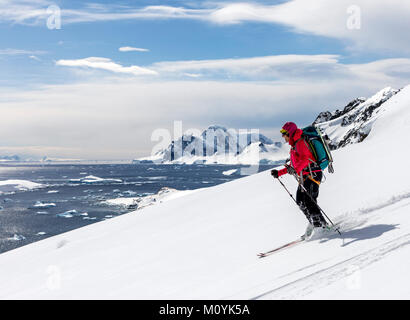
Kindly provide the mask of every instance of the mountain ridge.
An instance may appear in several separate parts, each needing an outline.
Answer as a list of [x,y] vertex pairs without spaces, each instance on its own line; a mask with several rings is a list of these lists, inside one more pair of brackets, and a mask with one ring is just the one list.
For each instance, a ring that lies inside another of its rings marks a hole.
[[[200,136],[185,134],[180,138],[172,142],[167,148],[159,150],[153,156],[136,159],[132,163],[159,163],[166,164],[170,163],[191,164],[270,164],[274,165],[282,163],[288,157],[289,146],[281,142],[276,142],[259,132],[250,139],[251,134],[246,133],[246,138],[234,129],[228,129],[223,126],[214,124],[203,131]],[[381,106],[400,91],[387,86],[369,98],[360,97],[352,100],[341,110],[321,112],[312,123],[320,129],[324,135],[328,135],[330,142],[330,149],[335,150],[350,144],[362,142],[368,135],[379,114]]]

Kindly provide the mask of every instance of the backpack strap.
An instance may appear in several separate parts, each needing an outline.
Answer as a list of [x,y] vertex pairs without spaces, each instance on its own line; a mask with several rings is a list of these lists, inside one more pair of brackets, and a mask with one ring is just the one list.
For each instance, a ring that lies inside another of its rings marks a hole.
[[[306,146],[309,150],[314,157],[315,155],[315,153],[311,147],[306,141],[304,138],[303,140]],[[317,167],[318,165],[317,161],[313,160],[309,158],[308,160],[315,164]],[[309,165],[309,169],[311,172],[310,163]]]

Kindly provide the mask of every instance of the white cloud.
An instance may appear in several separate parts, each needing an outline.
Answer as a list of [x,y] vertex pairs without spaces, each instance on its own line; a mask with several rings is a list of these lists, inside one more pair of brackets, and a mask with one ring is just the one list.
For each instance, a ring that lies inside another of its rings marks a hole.
[[149,52],[149,49],[142,48],[138,48],[127,46],[123,46],[125,47],[120,47],[118,50],[122,52],[134,52],[132,51],[141,52]]
[[45,20],[46,20],[48,16],[47,11],[47,7],[55,3],[45,0],[2,0],[0,3],[0,21],[5,22],[10,22],[18,24],[22,24],[37,25],[41,23],[46,24]]
[[30,55],[29,58],[37,61],[41,61],[41,59],[34,55]]
[[388,83],[396,81],[398,79],[404,80],[409,79],[410,73],[410,59],[403,58],[391,59],[385,59],[363,64],[344,64],[340,62],[338,55],[279,55],[273,56],[228,59],[202,60],[160,62],[150,65],[149,68],[156,71],[163,77],[174,77],[187,76],[196,77],[200,75],[201,78],[212,79],[261,80],[269,81],[274,80],[281,82],[286,81],[293,81],[306,80],[320,82],[324,80],[351,79],[362,79],[362,81],[377,81]]
[[[93,80],[89,82],[48,86],[43,86],[38,90],[0,91],[0,107],[3,111],[0,123],[0,134],[3,146],[37,146],[38,154],[46,154],[50,157],[114,159],[139,157],[150,154],[152,147],[157,143],[150,140],[152,132],[158,128],[168,128],[172,134],[173,120],[182,120],[184,130],[191,128],[201,129],[215,123],[234,128],[259,128],[262,133],[271,132],[271,128],[278,127],[284,122],[292,120],[302,125],[308,124],[320,111],[331,110],[345,106],[351,99],[361,96],[369,96],[386,86],[400,88],[409,83],[410,59],[388,59],[362,64],[341,65],[335,56],[324,58],[302,56],[295,69],[301,68],[293,77],[274,81],[264,81],[204,80],[192,79],[184,81],[158,77],[149,81],[131,77]],[[325,61],[326,69],[335,71],[326,76],[313,78],[306,72],[311,64],[302,61],[315,62],[315,68],[321,68],[319,60]],[[231,62],[230,68],[237,69],[239,64],[241,68],[250,69],[262,65],[264,60],[252,60]],[[281,67],[280,61],[287,66],[278,74],[283,75],[291,70],[289,61],[297,61],[296,57],[279,57],[275,67]],[[217,69],[224,65],[221,61],[207,61],[207,72],[213,72],[211,65]],[[172,72],[186,73],[187,69],[182,60]]]
[[173,61],[160,62],[152,64],[149,68],[163,74],[172,74],[177,75],[181,73],[184,75],[198,75],[198,72],[209,77],[218,77],[222,78],[231,77],[245,77],[251,79],[278,79],[293,78],[302,76],[307,77],[321,76],[337,71],[335,68],[342,69],[342,65],[338,64],[338,55],[278,55],[276,56],[271,56],[244,58],[221,59],[207,60]]
[[183,73],[183,75],[191,78],[200,78],[202,75],[201,74],[193,73]]
[[88,58],[73,60],[58,60],[55,64],[60,66],[77,67],[81,67],[104,70],[116,73],[128,74],[137,75],[135,76],[144,75],[156,75],[157,72],[149,69],[136,66],[125,67],[112,61],[111,59],[99,57],[88,57]]
[[9,48],[5,49],[0,49],[0,55],[39,55],[47,53],[44,51],[38,51],[28,50],[18,49]]
[[[64,24],[84,22],[142,19],[188,19],[214,23],[222,26],[241,23],[252,22],[275,24],[281,24],[289,27],[290,31],[334,38],[346,41],[346,47],[356,50],[364,50],[402,52],[410,53],[410,33],[406,32],[410,27],[410,2],[401,0],[389,0],[388,4],[380,0],[308,0],[292,0],[274,5],[268,5],[255,2],[228,3],[224,2],[204,2],[197,4],[195,8],[180,6],[176,7],[163,5],[159,6],[134,7],[103,4],[86,5],[81,8],[75,8],[62,7],[62,19]],[[24,24],[40,25],[45,24],[48,17],[45,9],[54,2],[43,0],[28,1],[24,0],[1,0],[0,5],[0,21]],[[349,22],[356,13],[360,16],[360,29],[349,28]],[[361,12],[355,12],[355,8]]]
[[[402,52],[403,50],[410,53],[410,35],[404,31],[410,29],[410,1],[389,0],[388,4],[381,0],[339,0],[335,1],[323,0],[293,0],[276,6],[268,6],[264,8],[263,17],[257,21],[263,21],[283,24],[289,26],[294,32],[305,33],[334,38],[348,41],[347,45],[353,50],[364,50]],[[353,17],[360,19],[359,29],[349,28],[349,23]]]
[[[146,66],[132,66],[126,67],[114,62],[110,58],[94,57],[72,60],[58,60],[55,65],[91,70],[104,70],[119,75],[149,76],[156,75],[156,80],[166,80],[170,81],[185,78],[190,78],[202,81],[206,80],[227,81],[276,81],[280,82],[289,81],[313,81],[320,82],[324,80],[357,79],[364,81],[378,81],[387,83],[399,79],[408,79],[410,74],[410,59],[404,58],[386,59],[360,64],[344,64],[339,61],[340,56],[336,55],[279,55],[277,56],[270,56],[242,58],[204,60],[170,61],[159,62]],[[84,79],[88,76],[93,76],[92,72],[82,74]]]

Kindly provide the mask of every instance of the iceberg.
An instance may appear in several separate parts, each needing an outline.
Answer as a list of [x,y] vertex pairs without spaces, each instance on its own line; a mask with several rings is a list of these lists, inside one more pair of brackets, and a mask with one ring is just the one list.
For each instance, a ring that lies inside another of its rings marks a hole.
[[13,241],[21,241],[26,239],[23,235],[15,234],[14,235],[14,236],[10,238],[8,238],[8,240]]
[[17,191],[26,191],[45,187],[45,185],[26,180],[2,180],[4,181],[0,181],[0,194],[3,193],[7,193]]
[[35,209],[39,209],[39,208],[43,209],[47,208],[56,207],[56,204],[54,203],[44,203],[41,201],[36,201],[36,202],[31,208]]
[[85,217],[89,215],[88,214],[87,212],[82,213],[78,213],[78,211],[74,209],[73,210],[69,210],[65,212],[57,214],[56,216],[66,218],[71,218],[77,216],[81,216]]
[[120,183],[124,182],[120,179],[108,178],[102,178],[95,176],[90,175],[83,178],[75,179],[70,179],[69,182],[76,183],[90,184],[107,183]]
[[233,173],[237,172],[238,169],[233,169],[231,170],[223,171],[222,174],[224,175],[228,175],[226,176],[230,175],[235,174]]

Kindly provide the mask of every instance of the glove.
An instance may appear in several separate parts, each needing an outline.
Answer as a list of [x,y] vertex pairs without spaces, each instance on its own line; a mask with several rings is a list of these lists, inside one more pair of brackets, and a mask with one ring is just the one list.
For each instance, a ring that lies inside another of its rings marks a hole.
[[291,166],[288,165],[286,166],[288,174],[292,175],[296,175],[297,174],[295,169]]
[[279,176],[278,174],[278,170],[274,169],[272,171],[271,169],[271,174],[274,178],[278,178]]

